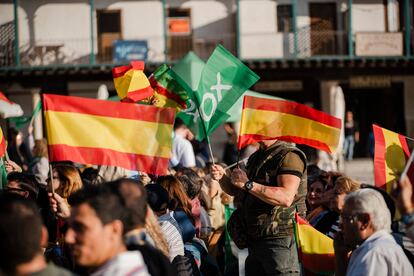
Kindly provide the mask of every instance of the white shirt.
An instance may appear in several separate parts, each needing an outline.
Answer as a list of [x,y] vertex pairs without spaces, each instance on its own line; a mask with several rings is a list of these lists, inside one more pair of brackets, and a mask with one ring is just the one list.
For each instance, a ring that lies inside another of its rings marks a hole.
[[175,134],[173,138],[172,153],[171,163],[172,167],[174,167],[178,165],[180,165],[184,167],[193,167],[196,165],[195,161],[195,157],[194,153],[193,148],[190,142],[179,134]]
[[393,237],[384,230],[376,232],[366,240],[353,252],[348,266],[346,275],[352,276],[357,275],[371,276],[392,275],[396,276],[414,275],[413,268],[402,249],[395,241]]
[[96,270],[95,272],[90,275],[95,276],[111,276],[115,275],[124,276],[148,276],[150,275],[145,264],[142,256],[139,251],[127,251],[121,253],[114,257]]

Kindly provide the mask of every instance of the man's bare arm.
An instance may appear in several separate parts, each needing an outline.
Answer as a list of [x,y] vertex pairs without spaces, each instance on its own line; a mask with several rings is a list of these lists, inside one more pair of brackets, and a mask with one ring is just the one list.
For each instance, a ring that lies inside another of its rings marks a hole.
[[266,186],[255,182],[252,189],[250,193],[261,200],[269,204],[276,206],[276,205],[288,207],[292,205],[300,183],[300,178],[297,176],[289,174],[283,174],[278,176],[277,175],[277,180],[281,185],[277,187]]

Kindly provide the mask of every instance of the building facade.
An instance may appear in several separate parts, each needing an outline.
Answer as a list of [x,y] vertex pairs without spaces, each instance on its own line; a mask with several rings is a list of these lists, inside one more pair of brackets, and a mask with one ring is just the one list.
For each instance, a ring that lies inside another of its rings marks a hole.
[[[252,68],[261,78],[252,90],[297,101],[334,114],[338,93],[343,92],[347,110],[352,110],[360,124],[361,142],[357,148],[357,154],[363,156],[367,154],[366,146],[372,123],[376,123],[386,128],[414,137],[414,110],[410,108],[414,100],[414,70],[413,41],[413,4],[408,0],[224,0],[217,1],[185,0],[144,1],[84,0],[65,1],[57,0],[1,0],[0,5],[0,89],[11,99],[21,104],[26,113],[30,113],[39,93],[48,92],[95,97],[99,87],[104,84],[111,94],[115,94],[111,74],[112,67],[126,63],[131,59],[145,59],[147,73],[151,73],[160,63],[172,64],[191,50],[203,59],[207,59],[217,44],[221,44]],[[42,135],[39,122],[36,135]]]

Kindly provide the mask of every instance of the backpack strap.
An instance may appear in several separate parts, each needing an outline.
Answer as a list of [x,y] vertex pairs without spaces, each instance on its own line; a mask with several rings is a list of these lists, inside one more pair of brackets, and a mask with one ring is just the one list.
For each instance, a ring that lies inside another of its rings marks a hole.
[[[286,148],[286,147],[281,146],[277,148],[273,151],[255,168],[254,173],[248,178],[253,181],[257,176],[260,170],[266,163],[272,159],[278,154],[287,149]],[[287,148],[289,148],[293,149],[295,148],[291,146],[287,146]]]

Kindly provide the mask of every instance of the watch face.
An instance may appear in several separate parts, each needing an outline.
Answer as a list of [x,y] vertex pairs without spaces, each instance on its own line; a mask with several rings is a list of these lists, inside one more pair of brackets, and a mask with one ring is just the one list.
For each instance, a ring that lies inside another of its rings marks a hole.
[[253,182],[252,181],[248,181],[245,183],[245,187],[247,190],[251,190],[253,187]]

